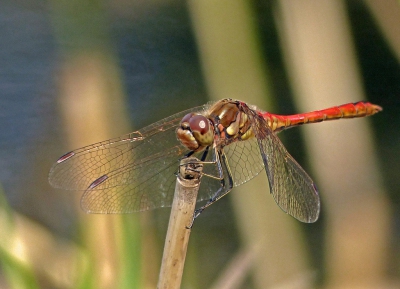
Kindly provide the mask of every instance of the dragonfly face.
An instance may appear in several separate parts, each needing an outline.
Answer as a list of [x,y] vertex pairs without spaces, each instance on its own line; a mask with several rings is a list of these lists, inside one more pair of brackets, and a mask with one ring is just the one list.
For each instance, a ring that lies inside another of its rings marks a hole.
[[180,127],[176,131],[177,137],[180,142],[190,150],[194,152],[202,151],[213,143],[214,139],[214,132],[213,125],[210,120],[200,114],[190,113],[185,115],[181,122]]

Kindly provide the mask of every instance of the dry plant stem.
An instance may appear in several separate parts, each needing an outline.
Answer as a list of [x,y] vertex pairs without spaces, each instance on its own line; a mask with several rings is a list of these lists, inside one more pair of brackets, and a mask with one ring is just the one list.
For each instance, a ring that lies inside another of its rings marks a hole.
[[200,184],[200,175],[202,167],[197,158],[186,158],[181,161],[179,174],[178,174],[167,234],[164,249],[158,284],[157,288],[162,289],[167,288],[171,289],[180,287],[188,243],[191,230],[187,228],[192,222],[198,192]]
[[245,279],[248,275],[250,270],[254,264],[257,256],[261,253],[261,248],[265,243],[263,239],[259,239],[250,246],[246,248],[243,248],[237,252],[230,262],[227,263],[212,286],[211,289],[234,289],[243,287],[243,283]]

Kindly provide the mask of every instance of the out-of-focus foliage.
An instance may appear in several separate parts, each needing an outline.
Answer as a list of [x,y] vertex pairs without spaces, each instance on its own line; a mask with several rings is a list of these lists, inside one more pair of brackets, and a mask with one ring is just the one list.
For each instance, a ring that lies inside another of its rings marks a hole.
[[30,263],[30,260],[25,259],[23,255],[24,251],[24,245],[19,238],[18,234],[15,229],[15,222],[12,210],[6,201],[3,189],[0,186],[0,225],[2,229],[0,235],[0,255],[1,267],[8,284],[10,285],[10,288],[30,288],[32,289],[39,288],[33,268]]

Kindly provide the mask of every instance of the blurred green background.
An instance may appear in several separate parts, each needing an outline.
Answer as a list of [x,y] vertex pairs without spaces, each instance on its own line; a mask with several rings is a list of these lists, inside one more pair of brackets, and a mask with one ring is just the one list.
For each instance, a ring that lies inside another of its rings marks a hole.
[[313,178],[319,188],[322,205],[321,217],[316,224],[302,224],[280,211],[270,196],[265,174],[240,187],[205,211],[197,220],[191,234],[182,288],[400,288],[400,152],[399,114],[400,110],[400,5],[396,0],[334,1],[209,1],[141,0],[137,1],[55,0],[48,1],[4,0],[0,3],[0,137],[0,288],[156,288],[169,212],[167,208],[136,214],[120,216],[83,214],[79,206],[80,193],[51,189],[47,179],[49,169],[59,156],[73,149],[130,132],[182,110],[214,100],[228,97],[242,100],[274,113],[292,114],[365,99],[382,106],[384,111],[370,118],[319,124],[293,129],[280,135],[288,150]]

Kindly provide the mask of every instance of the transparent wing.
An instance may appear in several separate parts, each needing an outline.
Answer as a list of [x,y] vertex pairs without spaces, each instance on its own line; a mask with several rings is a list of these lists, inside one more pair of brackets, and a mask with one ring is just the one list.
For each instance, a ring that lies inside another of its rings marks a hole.
[[224,146],[224,150],[232,176],[234,182],[234,186],[238,186],[250,180],[256,176],[264,169],[264,165],[263,160],[260,153],[260,149],[256,138],[251,138],[244,141],[237,141],[225,147]]
[[81,205],[83,210],[90,213],[127,213],[152,209],[159,207],[170,206],[172,202],[176,177],[175,175],[178,169],[180,155],[184,155],[182,146],[176,146],[157,154],[153,155],[145,160],[135,161],[128,166],[109,173],[95,180],[84,193],[81,200]]
[[257,137],[268,178],[270,186],[271,192],[276,202],[282,210],[303,222],[310,223],[314,222],[318,219],[320,208],[320,201],[316,186],[309,176],[287,151],[277,136],[267,126],[257,133]]
[[[179,144],[167,150],[164,150],[145,159],[131,163],[128,167],[124,167],[118,170],[113,171],[95,180],[84,193],[81,200],[81,205],[83,210],[89,213],[128,213],[153,209],[161,207],[168,207],[172,204],[176,179],[180,158],[188,152],[186,148]],[[203,171],[208,176],[203,176],[197,199],[197,202],[210,199],[221,186],[221,182],[218,178],[220,174],[216,163],[209,163],[204,165]],[[209,161],[214,158],[214,154],[212,151],[208,156]],[[196,157],[201,158],[201,153],[197,153]]]
[[[171,204],[174,190],[175,174],[178,170],[179,160],[188,150],[180,144],[175,135],[175,130],[184,115],[190,112],[204,113],[210,105],[205,105],[184,111],[164,119],[140,130],[117,138],[101,142],[78,149],[62,156],[52,168],[49,175],[49,181],[51,185],[57,188],[76,190],[85,190],[82,200],[82,206],[85,211],[93,213],[125,213],[150,209],[158,207],[168,206]],[[209,193],[203,193],[204,197]]]
[[282,210],[291,215],[300,221],[309,223],[317,220],[319,215],[320,207],[320,202],[318,193],[315,184],[308,175],[286,150],[284,146],[276,135],[269,127],[267,121],[254,109],[247,107],[242,107],[250,122],[254,137],[244,141],[237,141],[229,145],[224,148],[229,164],[235,186],[238,186],[248,181],[258,174],[265,167],[269,182],[271,192],[276,202]]

